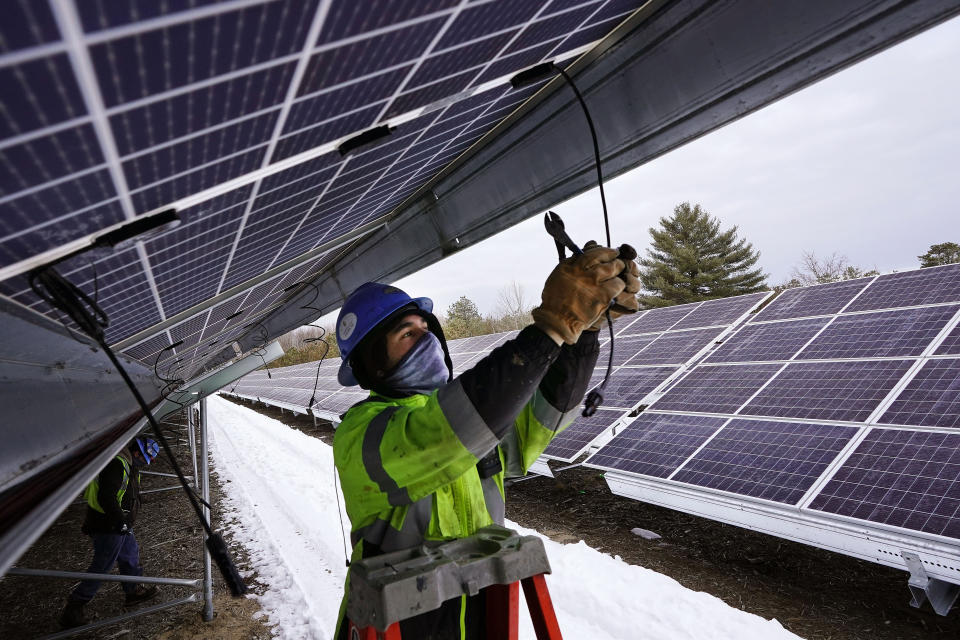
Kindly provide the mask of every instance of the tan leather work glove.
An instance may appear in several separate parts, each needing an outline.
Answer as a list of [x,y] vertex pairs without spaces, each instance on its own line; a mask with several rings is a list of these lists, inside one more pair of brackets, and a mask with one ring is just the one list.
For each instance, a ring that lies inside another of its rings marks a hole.
[[624,261],[617,258],[618,250],[598,246],[594,243],[582,255],[568,258],[559,263],[547,278],[541,297],[541,305],[532,311],[534,324],[558,343],[575,344],[584,329],[593,325],[606,310],[611,301],[623,292],[626,284],[618,275],[625,268]]
[[[613,300],[620,308],[630,310],[626,311],[614,307],[610,309],[609,315],[612,322],[618,318],[628,313],[636,313],[639,309],[639,302],[636,294],[640,291],[639,266],[634,260],[625,260],[626,268],[620,275],[621,279],[625,280],[625,289]],[[603,313],[594,324],[586,330],[593,331],[601,329],[606,323],[606,313]],[[597,246],[596,242],[591,240],[586,243],[584,250]]]

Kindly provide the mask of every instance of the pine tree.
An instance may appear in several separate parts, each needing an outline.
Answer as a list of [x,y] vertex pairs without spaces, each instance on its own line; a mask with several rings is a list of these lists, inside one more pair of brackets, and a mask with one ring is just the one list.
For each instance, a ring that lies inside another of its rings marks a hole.
[[647,307],[659,307],[725,297],[766,290],[766,276],[761,269],[753,269],[760,256],[745,239],[738,238],[736,226],[724,231],[720,231],[720,222],[702,209],[699,204],[692,206],[686,202],[675,207],[672,217],[660,219],[660,228],[651,228],[652,247],[647,249],[647,257],[640,259],[641,283],[648,294],[640,296],[641,304]]
[[918,256],[922,267],[938,266],[960,262],[960,245],[952,242],[944,242],[946,243],[933,244],[924,255]]
[[483,319],[476,304],[465,296],[461,296],[458,300],[451,304],[447,310],[444,330],[447,340],[484,334]]

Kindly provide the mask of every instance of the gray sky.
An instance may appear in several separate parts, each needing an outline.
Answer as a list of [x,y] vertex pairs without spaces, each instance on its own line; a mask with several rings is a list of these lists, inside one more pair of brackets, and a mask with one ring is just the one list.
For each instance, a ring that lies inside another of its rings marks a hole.
[[[699,203],[726,227],[733,225],[761,252],[760,264],[773,284],[786,280],[804,249],[825,256],[838,251],[856,265],[884,272],[918,267],[917,257],[935,242],[960,241],[960,23],[956,18],[607,183],[613,243],[630,242],[642,253],[650,242],[647,230],[682,201]],[[557,260],[552,241],[543,230],[541,216],[537,216],[396,283],[413,296],[430,296],[441,313],[462,294],[472,298],[484,314],[495,310],[498,290],[515,279],[524,286],[531,305],[538,301],[543,281]],[[602,240],[603,226],[598,193],[596,189],[553,208],[563,217],[572,238],[581,245],[591,238]]]

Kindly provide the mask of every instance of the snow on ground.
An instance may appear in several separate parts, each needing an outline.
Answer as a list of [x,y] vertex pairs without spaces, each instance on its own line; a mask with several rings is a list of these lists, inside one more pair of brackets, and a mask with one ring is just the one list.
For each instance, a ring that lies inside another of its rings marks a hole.
[[[256,596],[277,638],[330,640],[335,625],[345,576],[344,549],[335,491],[331,448],[318,439],[297,432],[277,421],[217,397],[211,397],[208,412],[213,467],[223,488],[225,516],[230,532],[246,549],[259,581],[267,585],[263,596]],[[665,575],[627,563],[579,543],[562,545],[543,536],[553,571],[548,583],[564,637],[571,639],[608,640],[782,640],[799,638],[772,621],[732,608],[709,594],[691,591]],[[520,638],[531,640],[535,637],[527,615],[521,614]],[[541,535],[507,522],[525,534]]]

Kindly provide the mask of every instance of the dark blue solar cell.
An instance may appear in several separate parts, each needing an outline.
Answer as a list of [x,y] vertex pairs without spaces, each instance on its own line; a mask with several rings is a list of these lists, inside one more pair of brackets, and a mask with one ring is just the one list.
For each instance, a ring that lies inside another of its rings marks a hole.
[[[161,332],[123,351],[123,355],[146,363],[152,366],[154,362],[160,354],[159,352],[170,344],[165,332]],[[166,354],[166,352],[159,357],[163,358]]]
[[[604,398],[601,404],[606,407],[614,407],[632,409],[650,393],[678,369],[674,367],[622,367],[613,372],[603,393]],[[601,378],[604,369],[600,369]],[[597,385],[592,382],[590,388]],[[604,364],[598,361],[598,365]]]
[[199,192],[258,169],[262,166],[266,145],[262,145],[257,148],[203,168],[133,193],[132,200],[137,212],[142,213],[165,206],[179,199]]
[[838,317],[809,345],[798,355],[798,359],[891,357],[920,355],[956,313],[960,306],[945,306],[848,315]]
[[231,208],[202,218],[189,224],[182,225],[163,237],[163,246],[148,245],[150,260],[156,284],[167,315],[175,314],[217,294],[224,265],[233,243],[245,205],[239,204]]
[[884,275],[877,278],[845,311],[859,311],[960,301],[960,263],[944,266],[927,268]]
[[[700,303],[691,304],[660,308],[649,310],[625,327],[617,327],[620,331],[619,335],[635,335],[644,333],[657,332],[668,330],[680,320],[696,308]],[[630,320],[628,316],[621,321]]]
[[200,131],[280,104],[284,98],[296,64],[292,62],[221,82],[167,99],[111,114],[110,123],[120,154],[125,155]]
[[[617,26],[622,22],[624,18],[618,17],[610,18],[600,22],[595,22],[592,18],[587,25],[571,35],[558,46],[555,55],[558,55],[589,44],[592,44],[602,39],[606,36]],[[569,59],[566,64],[569,64]]]
[[7,52],[22,49],[55,41],[60,39],[59,29],[47,3],[33,0],[14,0],[3,3],[4,18],[0,22],[0,52]]
[[880,423],[945,427],[960,427],[960,359],[935,359],[925,363],[879,420]]
[[507,76],[511,76],[522,70],[535,65],[543,60],[560,42],[562,38],[555,39],[500,57],[492,64],[475,80],[474,85],[478,85],[488,81]]
[[452,25],[447,29],[438,46],[438,51],[469,40],[474,40],[493,33],[523,24],[535,15],[539,8],[539,3],[527,2],[515,2],[511,0],[494,0],[494,1],[467,8],[458,15]]
[[[713,328],[667,333],[661,334],[656,340],[633,357],[625,362],[629,365],[672,364],[683,364],[712,343],[715,338],[725,329],[722,328]],[[625,338],[621,338],[616,341],[615,350],[619,349],[619,341]]]
[[0,86],[4,87],[2,116],[0,120],[0,137],[8,138],[86,115],[86,109],[66,53],[47,58],[27,61],[13,66],[0,67]]
[[251,148],[267,142],[272,135],[278,113],[272,112],[256,118],[244,120],[236,124],[153,151],[123,162],[123,166],[129,188],[133,189],[158,182],[162,180],[243,150]]
[[[417,2],[397,2],[393,0],[367,0],[361,4],[350,0],[335,0],[323,24],[319,43],[325,43],[367,32],[373,31],[391,25],[419,18],[431,20],[425,16],[448,9],[458,4],[457,0],[421,0]],[[414,25],[406,25],[403,29],[409,29]]]
[[[5,237],[72,214],[76,215],[87,208],[96,206],[117,196],[108,170],[104,168],[75,176],[71,179],[60,181],[46,188],[29,191],[25,194],[0,204],[0,235]],[[86,215],[88,221],[93,223],[87,230],[87,234],[96,230],[97,214]],[[66,229],[60,228],[46,230],[52,234],[70,232]]]
[[935,351],[935,355],[960,355],[960,325],[952,329]]
[[590,14],[595,10],[597,6],[585,6],[541,19],[529,25],[510,46],[506,53],[512,53],[550,41],[554,41],[557,37],[569,34],[577,30]]
[[341,117],[344,113],[353,111],[384,100],[391,97],[404,78],[410,67],[406,67],[402,69],[375,76],[371,78],[297,101],[291,109],[284,128],[284,135],[327,120]]
[[683,416],[644,412],[586,462],[591,465],[613,470],[662,478],[670,476],[680,465],[724,424],[727,419],[701,416]]
[[788,289],[782,292],[753,317],[749,321],[754,322],[810,316],[828,315],[837,313],[870,282],[871,278],[859,279],[813,286]]
[[910,360],[884,360],[878,361],[816,362],[792,362],[740,412],[745,415],[751,415],[822,420],[863,421],[871,414],[912,364]]
[[[614,354],[613,363],[615,367],[623,364],[628,360],[633,358],[655,339],[657,335],[647,335],[645,336],[636,336],[618,337],[614,344]],[[604,342],[601,347],[598,363],[605,366],[609,358],[609,342]]]
[[466,69],[476,67],[483,64],[497,55],[513,35],[515,31],[494,36],[454,49],[432,55],[422,63],[406,87],[411,88],[420,86],[455,75]]
[[705,362],[739,362],[788,360],[792,357],[828,322],[829,318],[811,318],[792,321],[745,325],[708,356]]
[[441,17],[413,25],[405,29],[397,30],[323,51],[314,55],[310,61],[298,91],[299,97],[406,62],[413,62],[422,55],[446,19]]
[[185,321],[178,324],[170,328],[170,335],[174,342],[184,340],[186,343],[175,351],[182,352],[187,345],[187,338],[192,343],[197,343],[199,339],[199,335],[202,331],[206,322],[208,314],[207,311],[203,311]]
[[634,11],[645,3],[637,0],[611,0],[601,6],[595,15],[591,17],[591,24],[603,22],[612,18],[625,19],[626,15]]
[[338,141],[372,128],[378,115],[383,109],[386,103],[382,101],[375,105],[326,122],[322,124],[290,134],[278,141],[277,147],[272,157],[274,161],[284,159],[331,142]]
[[306,182],[314,179],[318,182],[325,181],[335,166],[341,162],[342,158],[339,153],[332,152],[298,164],[290,168],[271,175],[262,180],[259,193],[262,194],[301,180]]
[[761,300],[767,296],[769,292],[759,292],[757,293],[705,301],[670,329],[674,330],[727,325],[732,323],[755,307]]
[[397,116],[448,98],[466,89],[477,71],[467,71],[430,84],[419,87],[397,96],[385,115],[389,118]]
[[778,364],[765,364],[763,365],[698,366],[669,389],[666,394],[651,406],[658,410],[670,410],[715,413],[732,413],[742,405],[766,382],[782,367]]
[[[4,266],[26,259],[46,250],[83,237],[92,232],[120,222],[124,220],[123,210],[117,199],[103,204],[87,208],[65,219],[51,219],[46,225],[38,225],[25,232],[0,241],[0,266]],[[6,215],[9,210],[5,205],[0,207],[0,219],[10,223],[13,218]],[[18,215],[27,215],[29,209],[23,208]]]
[[733,419],[673,476],[673,480],[686,483],[787,504],[797,504],[807,491],[857,432],[857,427],[758,420]]
[[960,538],[960,434],[888,429],[873,429],[810,504],[811,509],[953,538]]
[[232,72],[242,68],[283,57],[301,50],[315,10],[317,0],[294,3],[283,2],[254,5],[235,11],[133,35],[90,46],[90,52],[105,104],[110,107]]
[[6,196],[103,163],[104,159],[98,142],[91,125],[84,125],[80,127],[57,132],[0,150],[0,196]]
[[554,438],[543,453],[549,457],[564,461],[571,461],[580,455],[587,446],[625,414],[622,410],[614,410],[598,409],[596,413],[590,417],[577,416],[571,424]]
[[[90,33],[105,29],[186,11],[191,9],[219,3],[225,0],[166,0],[162,2],[152,2],[118,3],[107,0],[86,0],[75,3],[85,32]],[[183,19],[188,20],[190,15],[184,15]]]

